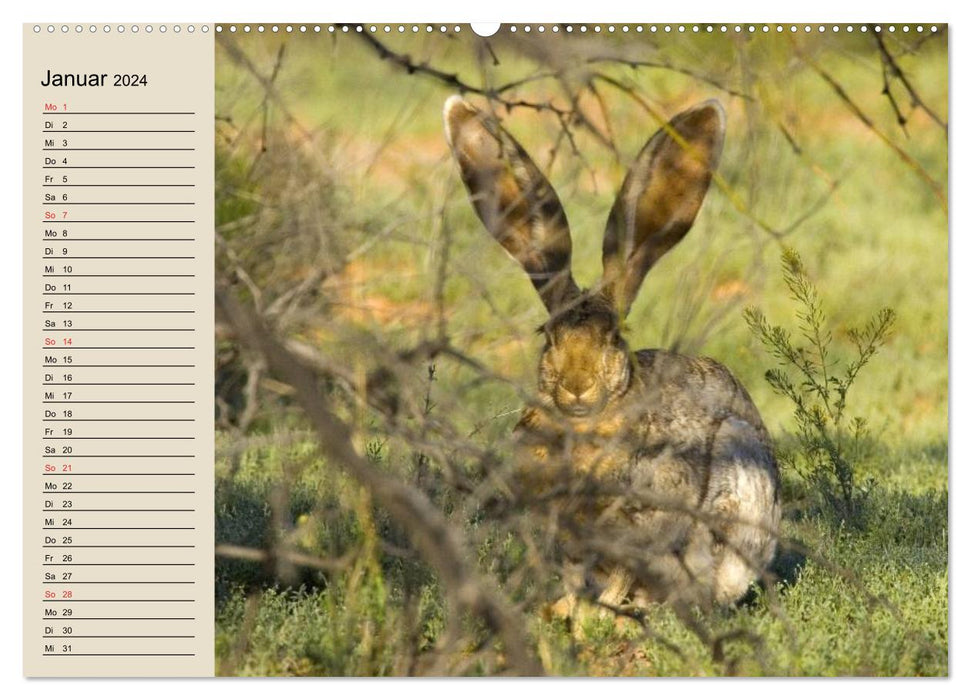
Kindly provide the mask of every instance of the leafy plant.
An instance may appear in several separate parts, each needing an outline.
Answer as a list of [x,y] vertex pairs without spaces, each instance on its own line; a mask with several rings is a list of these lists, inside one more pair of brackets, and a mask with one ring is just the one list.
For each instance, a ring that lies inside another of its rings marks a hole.
[[790,330],[769,323],[760,309],[748,307],[743,315],[750,329],[779,363],[779,367],[767,371],[765,377],[775,392],[792,401],[799,453],[783,456],[809,483],[815,486],[826,504],[842,522],[857,526],[862,526],[867,489],[858,485],[853,457],[861,454],[868,432],[865,419],[847,415],[848,395],[860,372],[890,335],[895,319],[895,312],[889,308],[880,309],[863,327],[851,329],[846,333],[856,349],[855,355],[843,364],[832,352],[833,334],[826,326],[827,321],[818,292],[806,272],[797,251],[787,248],[782,253],[783,278],[791,297],[797,304],[798,333],[795,338]]

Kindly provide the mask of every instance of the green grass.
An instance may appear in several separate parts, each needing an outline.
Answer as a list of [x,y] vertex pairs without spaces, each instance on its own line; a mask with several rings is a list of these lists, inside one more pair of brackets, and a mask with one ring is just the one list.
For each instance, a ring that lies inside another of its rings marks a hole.
[[[791,446],[792,412],[763,379],[772,362],[745,326],[740,310],[755,303],[774,321],[790,326],[796,310],[782,282],[778,245],[751,217],[781,229],[813,211],[783,242],[799,251],[827,310],[837,352],[850,347],[846,333],[885,306],[898,314],[894,334],[861,374],[849,397],[849,412],[866,418],[871,428],[869,455],[856,465],[859,482],[868,484],[866,528],[857,532],[821,515],[797,474],[784,474],[784,535],[803,544],[812,555],[794,584],[738,610],[708,614],[703,622],[713,635],[744,629],[749,636],[726,642],[721,659],[666,608],[650,609],[645,640],[605,622],[592,624],[581,640],[530,607],[527,622],[546,672],[585,675],[946,675],[948,671],[948,216],[923,180],[859,122],[820,77],[794,59],[789,38],[770,36],[739,45],[714,37],[658,37],[641,51],[710,75],[755,96],[743,101],[674,71],[613,68],[667,117],[695,101],[718,96],[730,117],[720,171],[730,190],[710,193],[692,233],[649,274],[629,320],[634,347],[678,346],[723,361],[747,387],[782,449]],[[381,62],[356,38],[341,37],[289,37],[275,86],[311,141],[272,104],[263,143],[262,93],[246,72],[218,53],[217,114],[233,121],[222,130],[218,224],[270,298],[333,258],[320,241],[332,233],[341,251],[355,251],[350,269],[328,270],[315,311],[294,324],[295,333],[361,374],[377,361],[361,348],[405,350],[436,333],[439,304],[452,343],[528,392],[534,380],[542,308],[523,273],[486,235],[472,213],[441,134],[440,106],[452,89]],[[217,659],[222,673],[265,675],[394,675],[424,672],[447,623],[442,593],[433,574],[408,548],[408,537],[322,456],[285,395],[269,389],[265,408],[247,436],[217,435],[217,542],[264,548],[281,541],[315,556],[341,559],[347,566],[328,572],[297,567],[287,577],[253,562],[217,559]],[[563,147],[549,172],[572,224],[576,276],[582,285],[596,280],[603,223],[627,163],[658,125],[631,101],[603,86],[621,161],[582,131],[575,135],[582,159]],[[835,77],[875,123],[936,179],[947,184],[947,144],[942,132],[920,114],[913,114],[904,139],[880,90],[879,58],[870,42],[858,36],[839,40],[799,37],[799,47]],[[512,385],[484,380],[457,364],[440,359],[431,391],[435,415],[448,416],[457,434],[502,450],[521,403]],[[479,566],[503,581],[523,555],[516,542],[456,507],[435,463],[419,468],[413,449],[392,439],[375,458],[378,465],[422,486],[478,546]],[[536,69],[536,62],[498,37],[493,45],[501,64],[480,66],[463,40],[388,37],[388,44],[475,82],[512,80]],[[925,102],[943,113],[947,104],[947,58],[943,40],[900,59]],[[559,126],[550,116],[517,109],[504,122],[545,169]],[[263,73],[270,75],[282,37],[245,37],[239,43]],[[382,436],[380,421],[341,404],[361,448]],[[401,392],[419,404],[428,386],[422,367]],[[259,246],[246,239],[256,228],[226,226],[260,214]],[[545,99],[552,87],[540,82],[521,96]],[[776,126],[782,121],[802,149],[796,154]],[[500,669],[478,662],[463,672],[486,675]],[[447,274],[439,297],[434,280],[445,256]],[[452,240],[444,248],[441,211]],[[315,188],[311,205],[302,187]]]
[[[804,500],[800,484],[787,480],[785,492],[792,505],[784,525],[784,534],[813,553],[794,584],[780,590],[777,600],[765,596],[737,610],[714,613],[705,618],[713,635],[743,629],[761,639],[758,645],[741,641],[727,644],[725,659],[714,661],[708,649],[668,610],[657,606],[648,612],[650,635],[645,641],[608,623],[590,624],[583,642],[577,643],[561,622],[544,622],[538,612],[532,622],[535,635],[552,660],[546,670],[551,673],[647,675],[715,675],[730,672],[745,675],[947,675],[947,497],[937,489],[916,493],[877,486],[867,500],[872,515],[865,533],[844,529],[797,504]],[[299,469],[302,478],[292,484],[286,519],[300,548],[336,556],[357,552],[349,569],[329,575],[310,569],[297,570],[294,581],[282,582],[266,576],[260,566],[221,559],[217,561],[217,654],[224,673],[252,675],[378,675],[406,673],[419,652],[429,650],[445,623],[441,593],[432,575],[412,556],[368,551],[369,527],[384,540],[406,546],[407,539],[388,520],[374,522],[370,511],[362,525],[359,490],[302,447],[286,451],[268,447],[251,450],[230,480],[221,468],[217,482],[217,541],[262,546],[274,489],[286,470]],[[518,557],[513,540],[486,541],[479,552],[482,569],[496,572],[512,568]],[[255,618],[247,622],[247,597],[259,595]],[[236,647],[241,636],[248,641],[243,651]]]

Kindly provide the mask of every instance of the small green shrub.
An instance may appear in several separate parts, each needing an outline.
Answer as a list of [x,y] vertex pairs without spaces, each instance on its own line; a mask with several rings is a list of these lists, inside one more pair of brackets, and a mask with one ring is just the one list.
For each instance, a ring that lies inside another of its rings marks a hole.
[[850,329],[847,335],[855,347],[855,354],[843,363],[831,352],[833,340],[817,289],[809,278],[798,253],[786,247],[781,256],[784,281],[798,308],[796,315],[799,322],[797,335],[779,325],[770,324],[761,310],[751,306],[744,311],[746,323],[762,344],[778,361],[779,367],[767,371],[765,377],[774,391],[792,402],[796,427],[797,450],[780,452],[782,464],[793,467],[821,496],[825,506],[842,522],[855,526],[863,525],[867,486],[857,483],[855,462],[865,457],[869,446],[867,422],[862,418],[849,416],[847,412],[848,395],[861,370],[871,359],[890,334],[895,318],[894,310],[882,308],[863,327]]

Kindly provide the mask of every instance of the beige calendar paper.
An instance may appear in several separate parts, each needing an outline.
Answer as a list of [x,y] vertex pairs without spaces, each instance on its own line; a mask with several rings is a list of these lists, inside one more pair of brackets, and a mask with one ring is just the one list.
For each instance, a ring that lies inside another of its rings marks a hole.
[[123,33],[117,26],[64,33],[24,30],[25,479],[24,660],[27,675],[60,676],[210,675],[213,667],[212,527],[213,169],[213,42],[209,26]]
[[822,24],[742,23],[37,23],[23,26],[24,463],[23,666],[26,677],[337,676],[946,676],[950,674],[949,459],[949,28],[946,22]]

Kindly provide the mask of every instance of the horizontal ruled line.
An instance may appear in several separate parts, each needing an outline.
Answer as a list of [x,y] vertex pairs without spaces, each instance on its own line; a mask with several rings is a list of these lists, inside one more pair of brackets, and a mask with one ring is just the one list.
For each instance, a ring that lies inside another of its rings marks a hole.
[[89,202],[64,201],[60,202],[41,202],[41,206],[52,206],[56,205],[65,206],[83,206],[88,205],[111,206],[156,206],[177,205],[194,206],[196,202]]
[[167,314],[195,314],[196,310],[130,310],[108,309],[96,309],[92,310],[46,310],[42,313],[49,314],[101,314],[114,313],[125,314],[129,313],[140,314],[148,314],[152,313]]
[[196,402],[193,400],[71,400],[69,401],[43,401],[44,404],[139,404],[191,404]]
[[196,149],[192,147],[97,147],[87,147],[83,148],[77,147],[60,147],[56,148],[42,148],[41,151],[51,151],[55,152],[70,151],[85,151],[94,152],[117,151],[133,152],[150,151],[195,151]]
[[55,548],[59,549],[66,548],[133,548],[137,549],[146,548],[195,548],[195,545],[43,545],[42,548]]
[[44,620],[56,620],[60,621],[77,620],[195,620],[195,617],[176,617],[172,616],[156,617],[140,617],[130,616],[108,617],[78,617],[72,616],[68,618],[52,616],[53,617],[43,617]]
[[194,657],[195,653],[44,653],[43,656],[48,657]]
[[52,368],[56,367],[65,369],[82,368],[192,368],[196,366],[195,364],[75,364],[44,364],[43,367]]
[[[135,332],[192,332],[196,330],[195,328],[138,328],[120,327],[118,328],[82,328],[60,329],[66,332],[74,333],[81,332],[124,332],[128,333]],[[62,350],[72,350],[74,346],[67,345],[63,346],[47,346],[47,349],[53,350],[59,347]],[[57,329],[41,329],[41,332],[49,333]]]
[[192,278],[196,276],[195,274],[187,274],[146,274],[142,275],[136,274],[44,274],[43,277],[69,277],[73,278],[77,277],[82,278],[92,277],[101,278],[125,278],[130,277],[143,278]]
[[[70,459],[87,458],[98,458],[102,459],[113,458],[158,458],[187,459],[196,458],[195,454],[105,454],[83,455],[73,454],[75,455],[62,455],[62,457],[69,457]],[[56,458],[56,455],[41,455],[40,459]]]
[[195,527],[77,527],[74,526],[70,527],[43,527],[42,530],[54,530],[58,531],[63,530],[71,531],[78,530],[121,530],[125,531],[144,530],[195,530]]
[[128,242],[142,242],[140,241],[155,242],[173,241],[184,242],[191,242],[197,239],[193,237],[176,237],[154,238],[146,238],[142,237],[136,238],[89,238],[63,237],[55,239],[45,237],[40,240],[47,242],[74,242],[78,241],[85,242],[109,242],[113,241]]
[[43,509],[42,512],[130,512],[195,512],[194,508],[184,509],[98,509],[89,509],[67,508],[65,509]]
[[44,111],[40,114],[47,115],[65,116],[70,115],[160,115],[187,116],[196,115],[195,111]]
[[44,184],[43,187],[48,188],[87,187],[102,187],[109,188],[132,187],[195,187],[195,183],[127,183],[123,184],[109,183],[98,183],[70,184],[64,183],[62,184]]
[[[101,616],[79,617],[72,616],[68,617],[50,616],[40,618],[46,620],[54,620],[66,622],[73,620],[173,620],[186,621],[198,619],[196,617],[184,616],[153,616],[149,617],[133,616]],[[60,603],[73,602],[72,598],[59,601]]]
[[[61,476],[69,476],[72,478],[83,476],[149,476],[195,476],[195,472],[140,472],[132,473],[118,472],[104,473],[82,472],[70,472],[68,473],[62,472]],[[51,476],[55,475],[52,473],[46,473]]]
[[195,169],[195,165],[189,165],[187,166],[43,166],[43,169]]
[[51,130],[42,130],[41,133],[195,133],[195,129],[171,130],[95,130],[73,129],[55,129]]
[[80,563],[72,562],[70,563],[46,563],[42,566],[49,567],[70,567],[70,568],[82,566],[171,566],[177,566],[181,567],[188,566],[195,566],[195,563],[160,563],[156,562],[144,563]]
[[[41,638],[48,639],[194,639],[196,635],[75,635],[45,635]],[[158,618],[161,619],[184,619],[182,618]],[[65,619],[63,618],[43,618],[46,619]],[[68,619],[86,619],[73,617]],[[117,618],[120,619],[128,619],[126,618]]]
[[194,490],[179,491],[163,490],[149,490],[129,491],[125,490],[95,491],[86,491],[70,489],[66,491],[62,490],[46,490],[41,492],[47,494],[63,494],[67,495],[80,494],[196,494]]
[[58,382],[44,382],[42,386],[195,386],[195,382]]
[[85,223],[196,223],[195,220],[73,220],[69,222],[62,220],[59,222],[55,220],[41,220],[41,223],[52,225],[59,223],[68,223],[72,224]]
[[[198,582],[193,581],[82,581],[54,582],[46,581],[40,585],[133,585],[192,585]],[[59,601],[62,602],[70,602],[69,598],[67,601]]]
[[[196,599],[87,599],[71,598],[70,603],[91,603],[104,602],[123,603],[127,602],[146,603],[159,603],[164,602],[187,603],[195,603]],[[51,603],[51,599],[44,599],[40,602]],[[66,601],[61,600],[62,603]],[[59,618],[63,620],[66,618]]]
[[[75,603],[125,603],[129,602],[136,603],[163,603],[167,602],[180,603],[193,603],[198,602],[194,599],[88,599],[72,598],[70,599],[42,599],[40,602],[47,604],[56,603],[54,604]],[[57,618],[64,621],[70,618]]]
[[45,296],[195,296],[196,292],[129,292],[46,292],[42,294]]
[[78,259],[101,260],[152,260],[163,259],[186,260],[195,259],[196,256],[45,256],[41,259],[48,260],[65,260]]

